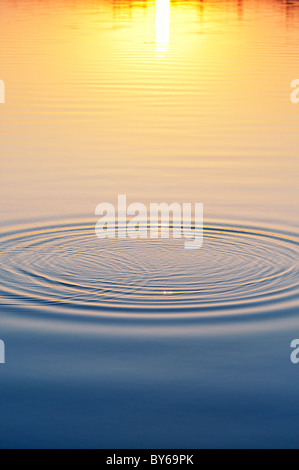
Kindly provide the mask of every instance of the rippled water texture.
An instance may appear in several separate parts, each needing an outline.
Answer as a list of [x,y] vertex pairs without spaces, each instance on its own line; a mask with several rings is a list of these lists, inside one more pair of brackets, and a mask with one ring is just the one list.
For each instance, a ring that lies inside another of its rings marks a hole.
[[185,250],[183,240],[165,239],[112,239],[100,240],[95,237],[94,221],[75,223],[64,221],[57,224],[26,227],[12,231],[3,230],[1,234],[1,301],[5,305],[31,306],[38,309],[45,306],[55,312],[55,306],[64,308],[70,313],[78,311],[99,316],[117,316],[147,318],[196,318],[232,315],[278,313],[286,317],[288,307],[294,307],[298,301],[299,239],[287,235],[243,228],[209,225],[204,228],[204,246],[199,250]]

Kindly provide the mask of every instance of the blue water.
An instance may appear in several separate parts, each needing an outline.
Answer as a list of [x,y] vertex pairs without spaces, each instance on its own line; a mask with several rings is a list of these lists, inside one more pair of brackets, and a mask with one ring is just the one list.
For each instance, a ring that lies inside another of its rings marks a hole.
[[290,360],[290,342],[299,330],[297,275],[298,240],[286,235],[211,226],[204,228],[204,247],[196,253],[184,250],[181,240],[99,240],[94,235],[94,226],[90,221],[65,223],[3,231],[1,241],[1,293],[2,309],[1,333],[6,345],[6,365],[1,367],[1,447],[154,448],[298,447],[298,369]]
[[86,332],[86,324],[69,331],[68,322],[62,323],[61,328],[33,328],[30,323],[11,329],[4,328],[7,350],[7,364],[1,372],[1,447],[62,447],[143,448],[286,447],[298,447],[298,376],[296,367],[289,362],[289,342],[293,335],[289,332],[257,332],[253,335],[231,334],[197,336],[191,334],[186,337],[179,335],[151,335],[117,336],[91,328]]

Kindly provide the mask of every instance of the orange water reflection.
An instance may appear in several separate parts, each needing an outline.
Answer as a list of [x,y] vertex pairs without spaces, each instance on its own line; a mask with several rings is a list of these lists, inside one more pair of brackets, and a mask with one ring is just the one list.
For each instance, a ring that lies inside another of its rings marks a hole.
[[297,76],[299,29],[298,2],[266,1],[168,1],[76,1],[64,0],[43,2],[31,1],[3,1],[0,6],[1,76],[7,87],[7,102],[1,109],[1,197],[10,203],[2,209],[5,216],[26,217],[42,214],[91,213],[101,200],[112,200],[118,194],[127,194],[128,199],[147,203],[158,200],[185,202],[192,201],[204,202],[207,213],[252,220],[277,219],[293,224],[298,200],[298,108],[290,103],[290,82]]

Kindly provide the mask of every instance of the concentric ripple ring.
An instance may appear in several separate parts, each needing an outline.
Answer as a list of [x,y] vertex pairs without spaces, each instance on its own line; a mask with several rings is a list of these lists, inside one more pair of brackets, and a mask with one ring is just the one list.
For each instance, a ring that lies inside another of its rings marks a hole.
[[270,312],[285,315],[287,310],[299,304],[298,276],[299,272],[299,240],[291,235],[235,226],[223,226],[219,224],[207,224],[204,229],[204,240],[202,248],[197,250],[184,249],[184,239],[98,239],[95,235],[93,220],[69,221],[47,224],[34,224],[13,228],[3,228],[0,233],[0,302],[10,307],[26,305],[36,309],[43,307],[54,313],[62,310],[71,314],[78,313],[100,317],[133,317],[158,319],[220,317],[226,315],[266,315]]

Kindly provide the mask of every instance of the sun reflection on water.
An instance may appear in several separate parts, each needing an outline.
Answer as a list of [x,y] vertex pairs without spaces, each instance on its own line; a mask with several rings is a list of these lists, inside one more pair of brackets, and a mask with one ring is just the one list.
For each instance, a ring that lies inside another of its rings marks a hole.
[[170,0],[156,0],[155,20],[156,34],[156,53],[157,57],[163,57],[167,51],[169,46],[169,41],[170,19]]

